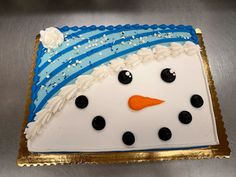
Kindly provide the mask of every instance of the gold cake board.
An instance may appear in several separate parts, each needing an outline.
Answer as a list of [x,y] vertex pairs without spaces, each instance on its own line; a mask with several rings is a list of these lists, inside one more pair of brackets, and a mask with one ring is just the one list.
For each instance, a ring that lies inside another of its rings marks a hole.
[[122,152],[110,152],[88,153],[80,152],[82,153],[53,153],[49,154],[37,153],[32,153],[28,151],[27,146],[27,141],[24,134],[24,130],[26,126],[29,113],[29,106],[31,102],[31,88],[33,81],[34,74],[33,70],[35,66],[36,54],[38,49],[39,39],[39,35],[36,36],[34,51],[32,58],[32,66],[30,74],[26,102],[25,106],[24,121],[22,127],[20,143],[19,151],[17,159],[17,165],[22,167],[23,166],[37,166],[65,164],[72,164],[87,163],[91,164],[110,163],[134,163],[147,162],[168,160],[193,159],[223,158],[230,158],[230,151],[226,133],[223,122],[220,107],[217,96],[207,57],[202,35],[201,29],[196,29],[196,31],[201,49],[201,55],[203,60],[204,68],[208,81],[215,116],[218,135],[219,140],[220,144],[207,147],[208,148],[200,148],[181,150],[148,151]]

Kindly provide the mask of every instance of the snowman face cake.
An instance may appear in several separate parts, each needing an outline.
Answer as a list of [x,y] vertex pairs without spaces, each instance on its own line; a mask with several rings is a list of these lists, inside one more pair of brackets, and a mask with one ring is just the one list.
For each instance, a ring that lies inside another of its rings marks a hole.
[[[146,38],[142,37],[145,42],[135,44],[135,36],[126,32],[122,32],[126,34],[124,39],[131,38],[127,43],[132,42],[132,46],[125,44],[121,47],[126,46],[120,51],[116,50],[117,44],[112,45],[112,55],[104,51],[103,56],[98,53],[99,59],[89,64],[91,69],[84,74],[80,74],[59,89],[35,114],[33,120],[30,120],[25,131],[29,151],[36,152],[93,152],[171,149],[202,147],[218,144],[218,139],[211,99],[206,78],[203,67],[199,48],[194,39],[195,33],[180,29],[186,32],[179,32],[166,26],[166,27],[169,37],[160,36],[158,40],[163,42],[157,43],[151,38],[156,37],[155,33]],[[84,69],[85,67],[78,67],[76,71],[62,81],[62,82]],[[163,31],[157,25],[155,30],[142,29],[147,33],[151,33],[156,30]],[[123,38],[106,37],[106,39],[113,40],[114,43]],[[55,70],[49,65],[48,70],[52,69],[51,75],[48,71],[49,77],[57,77],[52,74]],[[93,55],[94,60],[98,58],[92,54],[88,60],[93,61]],[[93,50],[98,50],[95,41]],[[139,35],[144,33],[136,34],[138,30],[133,30],[134,34]],[[35,102],[36,107],[40,107],[40,103]],[[45,78],[41,78],[39,82],[43,82]],[[137,48],[134,44],[142,46]],[[77,56],[84,54],[76,54],[75,59]],[[186,37],[188,33],[191,37]],[[50,91],[46,96],[50,95]],[[156,33],[159,35],[163,33]]]

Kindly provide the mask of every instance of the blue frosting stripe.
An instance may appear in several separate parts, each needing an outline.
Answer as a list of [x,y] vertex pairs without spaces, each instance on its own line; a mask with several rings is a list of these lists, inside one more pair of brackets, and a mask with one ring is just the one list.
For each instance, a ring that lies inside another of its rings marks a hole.
[[[79,35],[84,34],[92,31],[90,30],[80,30],[82,31],[78,31],[74,33],[67,35],[66,39],[70,39],[74,37],[79,37]],[[94,31],[95,31],[95,30],[94,29]]]
[[36,83],[37,84],[39,80],[39,75],[38,77],[39,71],[38,67],[41,62],[41,57],[45,51],[46,50],[43,46],[42,43],[39,43],[38,50],[36,54],[37,55],[36,60],[34,71],[33,84],[32,83],[31,94],[31,103],[29,107],[30,113],[28,119],[29,120],[33,120],[33,119],[35,115],[36,114],[32,111],[35,109],[35,105],[34,102],[37,97],[37,93],[35,92],[37,88],[37,87]]
[[[113,55],[104,58],[94,63],[90,66],[88,66],[71,75],[66,79],[59,84],[52,90],[47,94],[36,108],[35,103],[36,98],[37,100],[38,95],[37,91],[40,89],[39,78],[39,72],[42,71],[43,65],[39,68],[39,66],[41,63],[41,58],[44,54],[47,49],[44,48],[40,42],[37,53],[36,61],[36,65],[34,69],[34,75],[32,89],[32,94],[31,96],[32,102],[30,106],[30,113],[28,121],[33,121],[36,112],[37,112],[44,106],[48,99],[50,99],[60,88],[79,75],[95,67],[116,57],[124,55],[127,53],[138,50],[140,46],[140,48],[154,45],[160,43],[166,42],[163,40],[162,42],[158,41],[160,42],[156,41],[148,42],[145,44],[131,48]],[[124,31],[136,30],[140,29],[145,30],[149,29],[156,30],[156,29],[169,30],[172,32],[175,30],[181,30],[185,31],[191,35],[191,39],[183,39],[177,38],[167,39],[171,42],[184,41],[191,41],[198,44],[198,39],[194,29],[192,26],[176,25],[170,24],[172,25],[164,25],[166,24],[158,25],[155,24],[151,25],[146,25],[148,24],[142,25],[136,24],[130,25],[129,23],[125,25],[121,25],[111,26],[113,25],[106,26],[100,25],[102,26],[97,26],[93,25],[89,26],[83,26],[79,27],[75,26],[71,27],[65,26],[61,28],[58,28],[61,32],[74,31],[66,37],[70,38],[77,37],[82,34],[97,30],[102,31],[105,33],[112,33],[115,31]],[[105,32],[104,30],[109,30]],[[84,43],[89,42],[85,41]]]

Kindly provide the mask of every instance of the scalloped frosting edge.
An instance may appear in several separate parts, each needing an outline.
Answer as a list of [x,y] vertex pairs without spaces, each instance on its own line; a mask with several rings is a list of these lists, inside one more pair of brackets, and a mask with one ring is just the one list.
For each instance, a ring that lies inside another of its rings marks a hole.
[[43,129],[47,124],[48,122],[52,120],[53,115],[62,109],[66,102],[76,97],[79,93],[83,92],[87,89],[94,84],[103,80],[109,76],[109,75],[117,73],[123,69],[130,69],[135,67],[142,63],[154,61],[167,58],[167,57],[171,56],[175,57],[183,53],[184,53],[190,56],[198,53],[200,49],[198,45],[194,44],[193,42],[187,41],[183,45],[174,42],[169,45],[171,46],[156,45],[153,49],[147,48],[142,48],[135,53],[129,55],[125,58],[116,58],[111,61],[106,65],[103,64],[93,69],[92,74],[78,76],[74,84],[70,84],[62,87],[57,95],[50,99],[48,101],[44,108],[38,112],[37,112],[33,122],[29,122],[24,132],[25,136],[26,134],[26,139],[31,140],[41,133]]
[[150,28],[153,29],[158,29],[156,28],[165,29],[167,28],[172,29],[186,29],[193,30],[195,34],[195,32],[194,28],[190,25],[184,25],[164,24],[156,25],[158,24],[122,24],[124,25],[118,24],[120,25],[107,25],[109,26],[104,25],[96,26],[97,25],[83,26],[64,26],[60,28],[57,28],[62,32],[66,32],[70,30],[74,31],[81,30],[105,30],[122,29],[136,29],[140,28],[141,29],[145,29],[145,30]]

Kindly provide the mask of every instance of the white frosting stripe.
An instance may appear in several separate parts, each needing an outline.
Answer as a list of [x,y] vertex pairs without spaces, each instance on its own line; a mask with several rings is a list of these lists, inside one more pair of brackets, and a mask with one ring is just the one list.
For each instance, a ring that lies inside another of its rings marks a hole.
[[191,42],[187,42],[183,45],[176,43],[171,43],[169,47],[164,46],[160,45],[155,46],[152,50],[147,48],[142,48],[135,54],[128,55],[126,59],[118,58],[113,60],[107,65],[103,65],[96,67],[90,75],[82,75],[77,78],[74,84],[68,85],[61,88],[58,95],[50,99],[47,103],[45,107],[37,113],[34,122],[30,122],[25,130],[26,138],[31,139],[38,135],[42,129],[52,118],[54,114],[62,109],[66,101],[73,99],[77,94],[82,92],[86,90],[93,84],[104,79],[113,73],[116,73],[120,71],[125,68],[132,68],[137,66],[142,63],[163,59],[170,56],[177,56],[185,52],[188,55],[193,55],[199,52],[199,46]]

